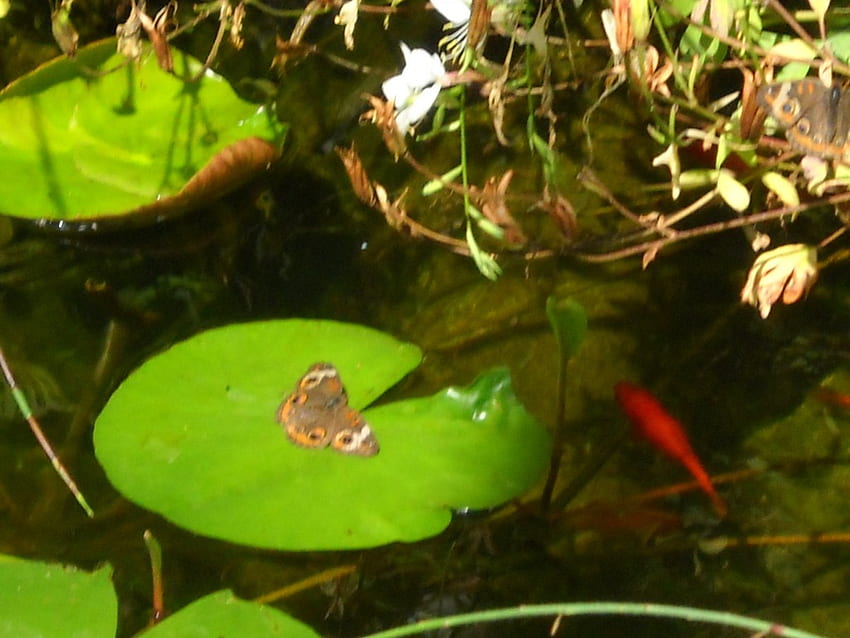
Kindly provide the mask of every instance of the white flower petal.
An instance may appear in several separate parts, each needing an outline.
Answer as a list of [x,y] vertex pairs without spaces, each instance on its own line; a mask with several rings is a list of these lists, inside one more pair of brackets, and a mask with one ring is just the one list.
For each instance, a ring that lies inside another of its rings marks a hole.
[[405,58],[406,64],[402,74],[409,86],[414,89],[420,89],[432,84],[445,74],[445,68],[440,58],[437,54],[433,54],[424,49],[416,49],[405,52]]
[[402,75],[396,75],[386,80],[382,85],[382,91],[388,100],[397,106],[403,106],[412,99],[412,91]]
[[354,46],[354,32],[356,25],[358,16],[360,0],[349,0],[341,6],[338,14],[334,19],[335,24],[344,26],[344,39],[345,45],[348,50],[353,50]]
[[[435,102],[440,91],[441,87],[435,84],[425,89],[415,97],[411,103],[396,116],[397,122],[403,117],[411,125],[415,124],[424,118]],[[403,131],[408,127],[405,127]]]
[[401,73],[386,80],[382,86],[382,90],[389,101],[393,103],[396,111],[395,116],[397,127],[404,134],[427,114],[436,100],[442,87],[440,82],[445,75],[445,69],[439,56],[424,49],[410,49],[406,44],[400,43],[405,62],[405,66]]
[[459,25],[466,23],[470,20],[471,12],[471,0],[468,3],[463,0],[431,0],[432,6],[450,22]]

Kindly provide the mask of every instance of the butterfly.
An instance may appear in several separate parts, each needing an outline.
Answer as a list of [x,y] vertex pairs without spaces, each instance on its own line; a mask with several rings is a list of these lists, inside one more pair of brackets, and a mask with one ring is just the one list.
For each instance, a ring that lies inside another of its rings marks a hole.
[[787,139],[793,148],[806,154],[826,159],[836,159],[850,162],[850,142],[847,137],[850,132],[850,92],[836,85],[828,87],[817,78],[812,77],[794,81],[772,84],[761,87],[757,95],[757,102],[785,129]]
[[295,391],[284,399],[277,411],[277,420],[284,428],[288,439],[300,447],[313,448],[330,447],[344,454],[363,456],[375,456],[379,451],[379,445],[371,428],[361,414],[349,406],[347,394],[336,368],[331,363],[315,363],[298,382]]

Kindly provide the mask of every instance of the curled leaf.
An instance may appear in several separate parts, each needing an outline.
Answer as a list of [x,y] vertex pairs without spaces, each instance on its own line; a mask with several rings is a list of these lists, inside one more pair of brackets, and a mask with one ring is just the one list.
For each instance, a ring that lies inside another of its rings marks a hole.
[[[224,148],[215,155],[174,195],[127,212],[127,217],[122,217],[123,222],[133,222],[139,224],[157,221],[198,208],[222,196],[244,184],[259,173],[267,169],[280,156],[279,147],[258,137],[250,137],[236,142]],[[91,220],[79,217],[76,221],[84,223]],[[96,228],[93,222],[92,229]],[[50,225],[46,222],[42,225]]]
[[497,182],[495,177],[489,178],[485,184],[480,200],[482,214],[502,230],[505,243],[512,247],[520,247],[526,244],[528,240],[521,228],[512,215],[508,207],[506,200],[507,189],[513,176],[513,170],[508,170]]
[[176,2],[172,0],[158,11],[153,20],[142,10],[137,13],[141,24],[148,36],[161,69],[167,72],[173,72],[173,61],[170,47],[167,38],[168,32],[173,25],[173,14],[176,9]]

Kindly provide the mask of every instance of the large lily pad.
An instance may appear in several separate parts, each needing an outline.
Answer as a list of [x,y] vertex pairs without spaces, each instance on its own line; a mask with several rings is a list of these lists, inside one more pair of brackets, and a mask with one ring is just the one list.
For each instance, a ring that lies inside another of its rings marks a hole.
[[513,393],[505,370],[487,374],[467,390],[450,388],[434,396],[388,404],[362,412],[379,439],[382,451],[372,458],[346,456],[329,449],[316,450],[294,447],[274,419],[279,403],[314,361],[331,361],[339,369],[353,408],[362,409],[418,364],[419,349],[368,328],[327,321],[285,320],[229,326],[203,333],[146,362],[121,385],[97,420],[94,440],[97,455],[114,485],[128,498],[197,533],[251,545],[279,549],[332,549],[369,547],[400,540],[412,541],[438,533],[450,522],[452,508],[489,508],[524,493],[539,477],[548,459],[549,439],[544,429],[526,412]]
[[[148,221],[198,205],[238,185],[277,156],[283,129],[265,108],[241,100],[224,79],[209,71],[198,82],[188,82],[161,71],[153,54],[146,50],[139,63],[129,63],[115,52],[114,38],[81,49],[74,60],[63,57],[45,64],[0,92],[0,150],[0,212],[18,217],[65,223],[109,219],[132,212],[134,220]],[[178,51],[175,67],[183,77],[191,77],[202,67],[198,61]]]
[[278,636],[288,638],[320,638],[318,634],[308,626],[273,608],[238,599],[229,591],[218,591],[193,602],[151,629],[140,634],[145,638],[239,638],[251,636],[272,638]]
[[69,638],[113,638],[117,627],[117,602],[111,581],[111,568],[104,567],[92,573],[84,572],[71,567],[27,561],[7,556],[0,556],[0,635],[27,638],[62,636]]

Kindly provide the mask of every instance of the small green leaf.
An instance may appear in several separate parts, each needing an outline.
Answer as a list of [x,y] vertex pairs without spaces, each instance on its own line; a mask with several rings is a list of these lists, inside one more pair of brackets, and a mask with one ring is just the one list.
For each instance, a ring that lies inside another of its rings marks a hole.
[[763,184],[772,192],[777,195],[782,202],[787,206],[798,206],[800,202],[799,195],[793,183],[784,176],[778,173],[770,171],[765,173],[762,177]]
[[466,239],[470,254],[479,271],[482,275],[491,280],[496,280],[502,273],[501,268],[493,257],[481,250],[474,235],[471,224],[467,220],[466,231]]
[[719,171],[714,169],[692,169],[681,173],[679,177],[679,182],[682,189],[686,190],[703,187],[715,184],[718,178]]
[[[814,58],[817,52],[810,44],[800,39],[795,38],[781,41],[769,49],[768,54],[772,56],[794,60],[809,60]],[[798,69],[800,68],[804,69],[808,68],[796,62],[793,68]],[[782,79],[788,79],[783,72]],[[804,72],[797,77],[805,76],[805,70]]]
[[717,190],[722,199],[732,208],[738,212],[742,212],[748,208],[750,201],[749,192],[746,187],[735,178],[731,171],[722,168],[719,172],[717,182]]
[[504,238],[505,230],[494,222],[487,218],[472,204],[468,202],[466,209],[467,215],[474,220],[478,228],[490,236],[500,240]]
[[558,298],[550,295],[546,303],[546,313],[559,346],[561,357],[566,360],[575,356],[585,336],[587,329],[587,315],[583,305],[570,298]]
[[421,192],[423,196],[429,196],[443,189],[446,183],[452,182],[462,171],[462,165],[459,165],[445,173],[438,179],[431,180],[424,185]]

